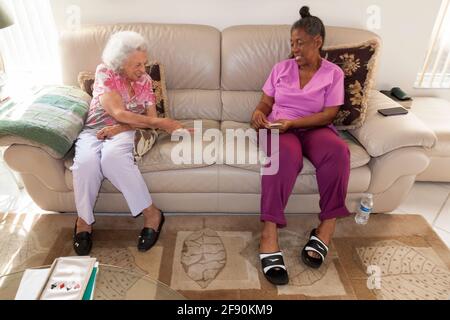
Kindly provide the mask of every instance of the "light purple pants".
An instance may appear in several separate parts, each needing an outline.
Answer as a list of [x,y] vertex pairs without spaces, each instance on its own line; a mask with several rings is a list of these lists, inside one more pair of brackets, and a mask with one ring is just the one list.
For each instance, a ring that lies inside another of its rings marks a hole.
[[152,204],[152,200],[145,182],[137,166],[134,162],[133,151],[135,131],[127,131],[116,135],[110,139],[102,140],[98,140],[96,136],[97,130],[89,129],[85,129],[80,134],[76,142],[75,151],[74,163],[71,169],[73,173],[73,180],[75,201],[78,214],[86,223],[91,224],[95,221],[93,210],[103,178],[106,178],[124,195],[133,217],[138,215]]
[[[347,192],[350,170],[350,154],[347,144],[330,127],[321,127],[304,131],[294,130],[279,135],[279,172],[274,175],[262,175],[261,211],[261,221],[270,221],[275,223],[280,227],[286,226],[284,211],[298,175],[303,167],[303,156],[307,157],[315,167],[320,199],[319,203],[321,211],[319,217],[321,221],[334,218],[346,216],[350,214],[345,205],[345,200]],[[267,153],[271,156],[270,144],[268,142]],[[274,153],[271,161],[276,161],[277,157]],[[266,144],[262,142],[262,147],[266,149]]]

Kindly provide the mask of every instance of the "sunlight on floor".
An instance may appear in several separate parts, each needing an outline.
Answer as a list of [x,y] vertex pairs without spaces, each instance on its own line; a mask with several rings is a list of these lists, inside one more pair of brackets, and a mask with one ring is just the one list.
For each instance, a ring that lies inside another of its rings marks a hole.
[[[34,214],[22,213],[14,214],[14,219],[7,230],[5,229],[8,227],[7,220],[11,213],[6,213],[3,218],[0,224],[0,233],[5,236],[4,232],[8,232],[8,235],[13,235],[18,236],[21,240],[25,241],[27,237],[31,230],[34,223],[39,220],[41,214]],[[12,254],[8,264],[7,264],[0,270],[0,274],[6,274],[12,271],[13,263],[20,252],[22,248],[23,243],[20,243],[16,249]]]
[[23,188],[20,192],[19,197],[9,204],[10,210],[3,214],[2,219],[0,222],[0,234],[7,239],[9,235],[14,235],[19,238],[17,239],[19,242],[12,252],[7,253],[11,255],[8,264],[4,265],[0,272],[0,274],[5,274],[10,273],[13,268],[13,264],[21,250],[24,243],[35,222],[38,221],[42,214],[52,214],[38,207]]

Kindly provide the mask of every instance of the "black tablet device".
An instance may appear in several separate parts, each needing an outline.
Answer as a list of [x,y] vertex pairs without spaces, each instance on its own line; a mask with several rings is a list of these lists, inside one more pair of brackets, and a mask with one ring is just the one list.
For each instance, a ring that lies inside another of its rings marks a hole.
[[393,107],[395,108],[378,109],[378,112],[384,116],[389,116],[407,114],[408,112],[409,111],[402,107]]

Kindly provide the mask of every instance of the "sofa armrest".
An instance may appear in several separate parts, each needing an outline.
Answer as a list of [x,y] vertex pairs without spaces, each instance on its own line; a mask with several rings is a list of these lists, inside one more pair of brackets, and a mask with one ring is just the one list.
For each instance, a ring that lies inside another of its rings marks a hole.
[[64,159],[55,159],[42,149],[38,147],[27,145],[19,145],[15,144],[7,148],[4,152],[4,159],[10,168],[21,174],[31,175],[35,177],[50,190],[55,191],[64,192],[71,191],[65,183],[65,174]]
[[35,142],[31,140],[23,138],[18,136],[9,135],[7,136],[0,136],[0,146],[5,147],[16,145],[29,146],[39,148],[43,150],[49,154],[52,157],[56,159],[62,159],[62,155],[53,150],[52,148],[41,143]]
[[364,147],[369,154],[373,157],[377,157],[397,149],[405,147],[416,147],[431,148],[435,145],[437,138],[434,132],[429,128],[417,117],[411,112],[405,115],[385,117],[377,112],[378,109],[397,107],[400,105],[380,92],[373,89],[370,93],[366,118],[361,128],[348,130]]

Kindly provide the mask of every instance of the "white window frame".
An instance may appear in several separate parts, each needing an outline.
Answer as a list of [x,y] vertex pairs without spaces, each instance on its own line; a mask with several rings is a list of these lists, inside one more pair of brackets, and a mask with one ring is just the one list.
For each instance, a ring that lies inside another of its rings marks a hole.
[[432,34],[431,41],[427,52],[422,70],[418,73],[416,81],[414,86],[417,88],[450,89],[450,0],[443,0],[437,18]]

